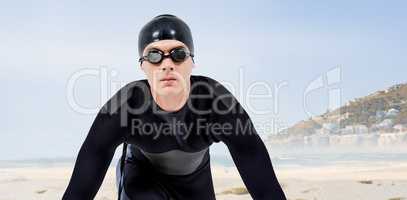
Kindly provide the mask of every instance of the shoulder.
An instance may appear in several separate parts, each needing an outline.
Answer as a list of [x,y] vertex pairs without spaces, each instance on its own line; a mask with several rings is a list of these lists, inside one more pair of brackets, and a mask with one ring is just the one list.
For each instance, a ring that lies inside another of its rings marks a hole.
[[226,110],[230,110],[234,108],[236,105],[240,105],[237,99],[233,94],[233,93],[228,90],[223,83],[213,78],[206,76],[198,75],[194,75],[192,76],[191,77],[191,84],[192,84],[194,88],[193,90],[197,90],[199,92],[193,92],[200,94],[200,95],[205,94],[212,96],[213,103],[217,106],[215,107],[222,107],[226,109]]
[[216,96],[219,95],[227,94],[231,94],[231,93],[222,83],[215,79],[207,76],[199,75],[192,75],[191,77],[191,81],[192,87],[204,87],[206,88],[212,93]]
[[148,83],[146,79],[142,79],[140,80],[133,81],[129,83],[128,83],[119,89],[104,105],[101,109],[101,112],[108,113],[111,115],[115,113],[123,106],[127,104],[138,102],[139,102],[136,98],[144,97],[146,90],[148,90]]
[[211,77],[202,75],[191,75],[191,79],[192,83],[201,82],[210,84],[212,86],[222,86],[224,85],[217,80]]

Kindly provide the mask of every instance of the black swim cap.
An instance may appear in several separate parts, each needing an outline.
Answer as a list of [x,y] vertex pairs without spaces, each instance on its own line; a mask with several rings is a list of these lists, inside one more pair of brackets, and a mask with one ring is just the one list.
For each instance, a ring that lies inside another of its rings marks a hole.
[[139,54],[141,58],[145,47],[149,44],[156,41],[168,39],[172,39],[180,41],[184,43],[188,47],[190,52],[193,54],[194,50],[192,35],[190,29],[186,23],[179,18],[173,15],[167,14],[163,14],[155,17],[142,28],[139,34],[138,42]]

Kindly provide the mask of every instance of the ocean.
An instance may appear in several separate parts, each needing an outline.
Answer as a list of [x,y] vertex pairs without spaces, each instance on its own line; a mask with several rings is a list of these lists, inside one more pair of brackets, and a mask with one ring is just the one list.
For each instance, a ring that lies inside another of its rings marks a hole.
[[[371,163],[377,165],[386,165],[395,162],[400,162],[407,161],[407,153],[401,152],[378,152],[370,153],[358,152],[354,153],[348,152],[345,153],[338,152],[334,153],[285,153],[271,154],[271,160],[274,168],[288,168],[307,167],[330,166],[349,164],[355,165],[362,164],[367,164]],[[0,160],[0,168],[9,168],[32,167],[73,167],[76,158],[43,158],[41,159],[13,160]],[[235,165],[230,155],[211,155],[211,161],[212,165],[219,165],[227,167],[233,167]],[[111,163],[111,166],[115,166],[118,161],[118,158],[114,158]]]

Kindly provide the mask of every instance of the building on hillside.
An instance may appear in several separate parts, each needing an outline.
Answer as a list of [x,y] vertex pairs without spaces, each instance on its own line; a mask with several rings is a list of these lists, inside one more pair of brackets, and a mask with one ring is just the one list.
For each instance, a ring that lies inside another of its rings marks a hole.
[[378,141],[378,145],[381,147],[387,146],[402,145],[407,145],[407,133],[382,133],[379,138]]
[[403,124],[397,124],[393,126],[393,129],[397,132],[407,132],[407,125]]
[[363,139],[362,135],[356,134],[351,134],[347,135],[342,135],[340,139],[340,145],[343,146],[359,146],[363,143]]
[[386,113],[386,117],[385,115],[386,118],[391,118],[396,117],[399,113],[400,111],[398,109],[393,108],[389,109]]
[[359,124],[355,124],[357,125],[349,125],[342,129],[341,130],[341,134],[345,135],[350,134],[367,134],[369,131],[368,127],[365,125]]
[[375,147],[378,145],[378,140],[380,136],[379,134],[375,133],[371,133],[369,134],[363,135],[363,144],[364,146]]
[[323,123],[321,128],[316,130],[315,131],[316,134],[322,135],[327,134],[327,135],[332,134],[337,134],[339,130],[339,128],[338,124],[334,123]]
[[328,147],[330,145],[329,136],[330,135],[324,134],[312,134],[314,135],[306,136],[304,138],[304,145],[311,147]]
[[383,121],[377,124],[373,124],[371,128],[373,132],[374,131],[379,131],[383,130],[388,131],[392,129],[393,127],[393,120],[391,119],[384,119]]
[[380,111],[376,111],[376,120],[379,120],[380,121],[384,119],[386,115],[386,112],[382,110],[378,110]]

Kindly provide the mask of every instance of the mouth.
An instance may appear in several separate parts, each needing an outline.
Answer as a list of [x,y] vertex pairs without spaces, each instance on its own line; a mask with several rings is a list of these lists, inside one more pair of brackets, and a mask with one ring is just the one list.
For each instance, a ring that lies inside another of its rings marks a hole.
[[160,80],[161,81],[174,81],[178,80],[174,77],[166,77]]

